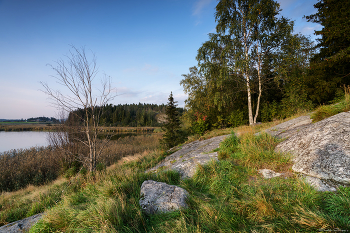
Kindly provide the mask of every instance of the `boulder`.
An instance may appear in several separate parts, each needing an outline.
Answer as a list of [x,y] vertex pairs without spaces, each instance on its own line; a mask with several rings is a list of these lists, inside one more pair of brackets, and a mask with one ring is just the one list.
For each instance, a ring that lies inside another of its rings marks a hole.
[[11,233],[28,232],[32,225],[33,225],[42,218],[42,214],[37,214],[30,217],[14,222],[8,224],[1,227],[0,228],[0,233]]
[[[313,124],[310,124],[298,131],[296,131],[284,141],[278,144],[275,151],[289,153],[293,156],[294,165],[291,167],[294,171],[314,178],[305,178],[311,182],[308,182],[319,190],[325,189],[324,186],[331,190],[338,185],[350,185],[350,112],[343,112]],[[319,188],[314,184],[318,184]],[[316,178],[320,180],[312,179]]]
[[166,158],[161,163],[145,172],[156,172],[162,170],[174,170],[179,172],[182,178],[187,178],[191,177],[195,174],[196,168],[198,164],[203,165],[207,163],[212,160],[218,160],[218,156],[217,152],[210,152],[219,147],[220,142],[224,140],[227,135],[215,137],[205,140],[200,141],[198,140],[183,146],[177,151]]
[[144,181],[141,187],[141,197],[139,203],[142,209],[148,214],[164,213],[176,210],[183,208],[187,208],[186,200],[188,196],[188,192],[182,188],[173,185],[169,185],[165,183],[161,182],[157,182],[152,180]]

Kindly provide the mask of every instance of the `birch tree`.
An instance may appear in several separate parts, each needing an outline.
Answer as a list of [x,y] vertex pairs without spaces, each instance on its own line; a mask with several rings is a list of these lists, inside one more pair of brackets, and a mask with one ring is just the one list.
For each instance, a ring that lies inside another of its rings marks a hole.
[[[77,144],[79,143],[85,147],[88,154],[77,154],[77,159],[79,159],[88,167],[91,172],[96,170],[97,159],[101,153],[104,145],[98,140],[98,130],[100,118],[103,110],[102,106],[106,105],[110,101],[115,97],[114,90],[111,86],[110,78],[105,76],[97,81],[96,78],[98,71],[95,54],[92,54],[90,60],[84,48],[77,48],[73,46],[66,58],[56,61],[55,65],[49,65],[55,72],[54,78],[63,89],[55,90],[46,83],[41,83],[44,88],[44,91],[52,101],[52,103],[60,112],[62,111],[68,114],[75,115],[75,121],[79,121],[79,124],[70,125],[68,131],[60,135],[58,133],[57,145],[63,146],[66,144]],[[78,110],[83,111],[85,114],[77,114]],[[95,82],[100,80],[100,84]]]
[[[265,56],[278,51],[281,41],[283,41],[283,37],[291,33],[293,26],[288,20],[282,17],[278,20],[277,16],[279,12],[279,4],[272,0],[222,0],[217,4],[215,17],[217,22],[216,32],[221,37],[220,42],[224,44],[225,58],[228,60],[227,65],[234,73],[239,74],[244,78],[247,93],[249,124],[251,125],[255,123],[259,113],[260,102],[262,94],[264,81],[263,78],[262,68]],[[253,104],[252,93],[252,84],[253,76],[252,74],[254,69],[256,69],[258,78],[258,96],[255,104]],[[252,106],[256,106],[255,114],[253,115],[254,110]]]

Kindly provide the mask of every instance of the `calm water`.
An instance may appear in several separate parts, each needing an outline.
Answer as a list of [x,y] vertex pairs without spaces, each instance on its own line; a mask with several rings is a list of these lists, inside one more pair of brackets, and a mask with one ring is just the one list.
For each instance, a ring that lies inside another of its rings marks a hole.
[[[14,149],[25,149],[38,146],[48,146],[48,143],[47,138],[48,132],[25,131],[18,132],[10,132],[0,131],[0,153]],[[112,140],[117,140],[117,139],[122,137],[139,135],[142,134],[147,135],[150,133],[141,133],[131,132],[129,133],[120,133],[116,134],[111,137]]]
[[13,149],[23,149],[38,146],[47,146],[48,144],[47,138],[48,132],[36,132],[32,131],[16,132],[8,132],[0,131],[0,153],[6,151]]

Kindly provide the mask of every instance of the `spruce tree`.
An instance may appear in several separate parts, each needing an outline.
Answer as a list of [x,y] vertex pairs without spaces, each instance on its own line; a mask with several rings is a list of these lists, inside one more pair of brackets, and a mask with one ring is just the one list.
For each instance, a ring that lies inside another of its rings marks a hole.
[[174,100],[172,92],[171,91],[170,97],[169,95],[168,102],[166,108],[166,123],[162,126],[165,131],[165,133],[162,140],[162,144],[169,148],[173,147],[178,144],[181,140],[180,127],[180,123],[179,114],[177,108],[176,100],[175,102]]

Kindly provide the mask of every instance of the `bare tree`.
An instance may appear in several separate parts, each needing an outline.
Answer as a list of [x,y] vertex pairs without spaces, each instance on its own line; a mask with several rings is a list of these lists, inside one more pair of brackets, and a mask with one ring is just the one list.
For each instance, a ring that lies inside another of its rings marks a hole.
[[41,82],[45,90],[44,91],[50,98],[54,106],[59,110],[69,114],[70,121],[69,130],[62,134],[55,134],[58,137],[50,139],[56,146],[59,145],[67,147],[74,147],[74,144],[79,144],[84,146],[87,150],[74,150],[75,156],[81,160],[88,167],[90,171],[94,171],[96,168],[97,159],[101,153],[104,145],[98,139],[98,129],[100,118],[104,106],[115,97],[115,93],[111,86],[110,78],[105,75],[100,81],[100,85],[96,84],[95,79],[98,73],[95,54],[92,54],[92,59],[88,59],[84,46],[79,49],[73,46],[72,47],[65,59],[57,60],[55,65],[49,65],[57,74],[53,76],[65,90],[54,90],[46,83]]

